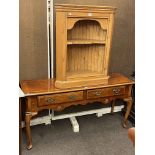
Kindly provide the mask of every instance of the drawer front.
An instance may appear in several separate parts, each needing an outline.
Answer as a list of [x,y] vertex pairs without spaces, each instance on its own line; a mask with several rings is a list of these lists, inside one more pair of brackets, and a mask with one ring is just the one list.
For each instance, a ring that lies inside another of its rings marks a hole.
[[98,89],[90,90],[87,91],[87,99],[90,99],[102,97],[115,96],[121,95],[125,94],[125,86],[121,86],[117,87],[105,88]]
[[105,18],[109,18],[109,14],[105,14],[104,12],[104,14],[92,12],[91,11],[89,12],[69,12],[67,13],[67,17],[88,17],[86,18],[91,17]]
[[87,99],[97,98],[102,97],[108,96],[108,88],[104,88],[106,89],[100,89],[88,90],[87,93]]
[[77,92],[73,92],[65,93],[55,94],[49,95],[39,96],[37,97],[38,101],[38,106],[41,106],[53,104],[62,103],[76,101],[83,100],[83,91],[79,91]]
[[114,96],[121,95],[125,94],[125,86],[118,86],[120,87],[115,87],[109,88],[109,94],[108,92],[109,96]]

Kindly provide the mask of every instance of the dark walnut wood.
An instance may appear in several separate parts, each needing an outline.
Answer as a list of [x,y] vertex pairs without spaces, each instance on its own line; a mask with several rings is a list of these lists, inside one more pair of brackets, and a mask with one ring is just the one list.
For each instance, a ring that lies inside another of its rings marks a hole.
[[107,104],[112,102],[111,114],[112,113],[113,113],[114,108],[116,99],[120,99],[124,100],[127,104],[127,109],[123,122],[123,127],[127,127],[127,119],[131,109],[132,104],[131,91],[132,86],[135,82],[122,75],[116,73],[111,75],[108,81],[108,84],[100,85],[96,85],[85,87],[79,87],[67,89],[61,89],[57,88],[54,86],[55,80],[50,79],[38,80],[26,80],[20,81],[21,90],[22,89],[26,96],[26,112],[25,117],[26,127],[26,131],[28,144],[27,148],[30,149],[32,148],[32,142],[30,126],[30,121],[33,116],[37,115],[38,112],[45,109],[52,109],[58,111],[60,111],[72,105],[77,105],[79,104],[84,105],[89,103],[93,103],[97,101],[98,101],[102,104]]

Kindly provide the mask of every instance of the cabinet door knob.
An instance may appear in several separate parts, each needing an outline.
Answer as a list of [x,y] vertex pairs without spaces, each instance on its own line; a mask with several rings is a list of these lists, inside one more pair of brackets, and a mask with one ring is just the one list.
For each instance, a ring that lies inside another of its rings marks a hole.
[[50,104],[55,102],[55,99],[49,98],[45,101]]

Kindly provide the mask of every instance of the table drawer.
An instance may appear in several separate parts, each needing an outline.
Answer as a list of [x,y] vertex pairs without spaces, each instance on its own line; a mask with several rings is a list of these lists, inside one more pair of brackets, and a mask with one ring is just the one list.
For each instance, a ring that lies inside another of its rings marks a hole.
[[97,98],[102,97],[112,96],[121,95],[125,94],[125,86],[121,86],[117,87],[105,88],[98,89],[90,90],[87,91],[87,99]]
[[87,99],[97,98],[102,97],[108,96],[108,88],[104,88],[106,89],[98,89],[88,90],[87,93]]
[[109,88],[108,95],[111,96],[121,95],[125,94],[125,86],[118,86],[120,87],[115,87]]
[[38,106],[41,106],[53,104],[62,103],[76,101],[83,100],[83,91],[79,91],[77,92],[73,92],[65,93],[55,94],[40,96],[37,97],[38,101]]

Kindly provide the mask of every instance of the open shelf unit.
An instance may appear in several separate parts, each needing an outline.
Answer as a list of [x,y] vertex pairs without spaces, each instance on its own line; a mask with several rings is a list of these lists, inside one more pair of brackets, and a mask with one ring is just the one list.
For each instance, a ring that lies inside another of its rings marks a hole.
[[56,81],[55,86],[61,88],[65,88],[86,86],[96,84],[103,84],[108,82],[108,70],[109,56],[111,41],[113,22],[113,17],[115,8],[111,7],[83,6],[63,5],[56,5],[56,65]]
[[[104,51],[105,47],[104,45],[88,44],[80,45],[82,44],[78,45],[69,45],[67,49],[67,73],[72,72],[72,73],[77,72],[82,72],[82,74],[84,74],[88,75],[87,73],[93,72],[97,72],[99,74],[103,74],[104,70],[103,59],[104,61]],[[80,74],[77,74],[78,78]],[[91,76],[93,75],[88,74]]]

